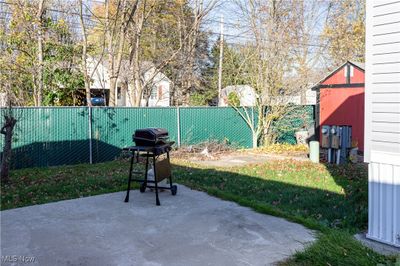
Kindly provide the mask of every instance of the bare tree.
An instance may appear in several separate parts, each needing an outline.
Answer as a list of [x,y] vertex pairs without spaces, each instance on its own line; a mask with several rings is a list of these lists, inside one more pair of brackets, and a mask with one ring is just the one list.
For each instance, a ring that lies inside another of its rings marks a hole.
[[129,65],[132,70],[133,77],[132,82],[132,90],[128,92],[130,101],[132,106],[140,106],[143,92],[146,87],[147,83],[141,73],[147,70],[141,63],[141,40],[143,29],[144,24],[150,15],[153,10],[155,2],[153,0],[149,5],[147,1],[140,2],[139,10],[134,18],[135,23],[131,25],[131,34],[129,42]]
[[[88,32],[86,20],[87,20],[87,16],[84,11],[84,6],[93,16],[95,20],[96,18],[97,23],[101,24],[102,23],[101,19],[96,17],[86,4],[85,4],[83,0],[78,0],[79,10],[79,17],[80,25],[82,36],[82,44],[81,67],[83,72],[86,100],[88,106],[92,106],[91,99],[91,81],[98,68],[99,65],[103,62],[103,58],[105,49],[105,40],[103,37],[101,40],[101,44],[97,46],[100,50],[99,58],[95,58],[93,57],[89,59],[88,42]],[[104,33],[105,27],[101,27]]]
[[44,85],[43,76],[44,64],[43,66],[44,55],[43,44],[45,35],[44,18],[46,8],[46,4],[45,0],[29,1],[25,0],[5,1],[7,12],[11,13],[9,19],[2,21],[2,28],[1,33],[3,41],[3,49],[0,57],[2,57],[2,71],[14,76],[14,80],[20,80],[25,78],[25,84],[19,84],[23,86],[19,89],[20,95],[28,96],[33,99],[33,103],[36,107],[41,105]]
[[243,72],[247,74],[247,79],[257,94],[256,105],[252,109],[234,107],[250,127],[253,135],[253,146],[256,147],[261,139],[267,145],[276,141],[276,132],[274,125],[297,107],[290,103],[293,96],[299,95],[306,86],[307,80],[294,82],[304,69],[308,68],[309,64],[307,56],[311,54],[309,50],[300,51],[298,47],[302,45],[309,45],[309,43],[302,43],[303,34],[299,31],[304,30],[303,24],[305,11],[302,1],[293,0],[285,1],[271,0],[267,1],[251,0],[246,5],[237,0],[238,5],[250,32],[253,36],[254,41],[250,41],[241,47],[244,64]]
[[116,11],[113,15],[110,8],[111,5],[110,0],[105,0],[105,17],[106,37],[108,60],[108,69],[110,92],[109,106],[115,106],[116,104],[115,90],[120,72],[126,38],[129,27],[133,22],[134,15],[137,11],[139,0],[118,0],[116,4]]
[[193,2],[193,13],[188,14],[186,2],[179,3],[179,10],[173,14],[177,16],[177,27],[179,46],[163,50],[166,54],[160,55],[156,61],[157,62],[145,63],[142,55],[143,49],[142,45],[143,31],[149,18],[154,12],[156,1],[141,2],[137,13],[135,14],[134,21],[131,25],[131,34],[129,42],[129,49],[130,53],[129,60],[133,78],[131,90],[128,92],[132,106],[140,106],[142,98],[148,103],[151,92],[154,78],[170,64],[177,64],[180,66],[175,70],[180,72],[180,77],[182,81],[180,84],[181,88],[182,102],[188,103],[189,89],[192,88],[195,72],[194,66],[195,62],[195,54],[202,23],[209,12],[216,6],[217,0],[209,1],[205,5],[202,0],[197,0]]
[[189,103],[189,97],[195,87],[198,87],[196,74],[198,76],[199,71],[196,67],[196,55],[200,37],[202,33],[201,28],[206,19],[207,15],[221,2],[217,0],[210,1],[198,0],[193,0],[191,4],[193,8],[193,14],[189,19],[185,13],[186,12],[184,6],[181,7],[178,19],[178,30],[180,38],[179,41],[182,48],[181,52],[179,55],[179,62],[181,66],[178,70],[177,68],[179,78],[178,82],[179,84],[178,91],[176,91],[174,97],[180,99],[175,99],[175,103],[179,104],[188,105]]
[[84,79],[85,92],[86,96],[86,101],[88,106],[91,106],[91,97],[90,86],[91,78],[88,70],[87,61],[88,57],[87,54],[88,42],[86,26],[84,20],[83,1],[79,0],[79,14],[80,24],[82,32],[83,41],[82,46],[82,62],[81,62]]

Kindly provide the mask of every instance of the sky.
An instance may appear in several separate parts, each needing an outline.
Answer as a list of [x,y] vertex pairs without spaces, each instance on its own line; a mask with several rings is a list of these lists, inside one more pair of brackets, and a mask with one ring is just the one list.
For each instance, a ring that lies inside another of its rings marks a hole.
[[[238,6],[237,2],[241,3],[245,5],[248,3],[248,0],[220,0],[219,4],[211,11],[207,18],[207,21],[204,26],[204,29],[211,32],[211,38],[214,42],[220,35],[220,20],[223,15],[224,24],[223,22],[224,39],[229,43],[240,43],[252,39],[252,35],[246,27],[241,14],[240,8]],[[314,29],[312,34],[319,34],[322,30],[326,15],[327,11],[327,0],[318,0],[320,4],[318,13],[320,13],[320,20]],[[214,1],[212,0],[205,0],[208,1]]]
[[205,24],[204,29],[211,32],[211,40],[214,41],[218,39],[220,35],[221,17],[222,15],[223,19],[223,26],[224,38],[226,42],[231,43],[242,42],[252,37],[248,32],[248,30],[242,25],[244,24],[241,18],[240,11],[237,5],[234,0],[221,0],[219,4],[212,10],[207,18],[207,22]]
[[[248,4],[249,0],[221,0],[219,5],[211,11],[207,18],[207,21],[204,26],[204,29],[211,32],[210,40],[211,40],[210,46],[211,48],[220,35],[220,17],[223,16],[224,20],[223,26],[224,28],[224,40],[229,44],[239,44],[253,40],[253,36],[250,30],[246,27],[246,23],[241,15],[241,11],[236,2],[240,2],[245,5]],[[315,67],[322,68],[326,67],[325,57],[319,55],[323,55],[326,51],[319,39],[325,24],[328,8],[329,0],[316,0],[319,2],[313,2],[308,0],[304,0],[306,4],[310,5],[313,3],[317,3],[317,10],[312,14],[317,14],[316,24],[308,30],[308,34],[312,35],[313,40],[306,44],[293,44],[297,47],[302,48],[308,47],[310,54],[310,60],[312,58],[317,59],[309,62]],[[209,2],[213,0],[205,0]],[[318,55],[314,57],[313,55]]]

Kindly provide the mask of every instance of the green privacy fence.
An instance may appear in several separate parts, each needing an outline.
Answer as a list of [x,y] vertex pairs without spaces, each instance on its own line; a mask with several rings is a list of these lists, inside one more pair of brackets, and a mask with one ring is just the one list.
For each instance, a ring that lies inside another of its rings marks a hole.
[[169,132],[171,140],[176,141],[178,136],[177,131],[177,112],[176,108],[112,108],[92,107],[92,134],[93,162],[100,162],[114,159],[116,157],[120,154],[121,148],[133,145],[132,135],[137,128],[156,127],[166,128]]
[[180,116],[181,142],[184,145],[193,144],[208,140],[217,140],[232,144],[236,146],[247,147],[252,147],[251,131],[245,122],[233,108],[215,107],[193,107],[189,108],[179,108]]
[[[40,166],[70,164],[88,162],[89,155],[88,144],[88,108],[19,108],[13,110],[14,115],[18,121],[14,130],[12,160],[12,168],[18,168]],[[3,147],[4,137],[0,139],[1,150]]]
[[314,106],[300,106],[293,109],[281,119],[277,120],[272,126],[273,130],[277,137],[277,143],[283,143],[296,144],[295,132],[300,129],[306,130],[310,128],[314,128],[314,115],[315,117],[314,110]]
[[[133,145],[132,134],[137,128],[152,127],[159,127],[166,128],[169,132],[171,139],[182,145],[194,144],[209,140],[215,140],[227,142],[239,147],[252,147],[252,142],[251,132],[246,123],[234,109],[227,107],[161,107],[157,108],[95,107],[50,107],[32,108],[28,107],[12,109],[18,121],[15,130],[13,141],[12,168],[39,167],[92,162],[96,163],[114,159],[119,156],[123,147]],[[293,142],[295,127],[281,132],[282,136],[279,140],[285,142]],[[300,106],[299,113],[306,114],[307,120],[312,120],[312,106]],[[298,114],[287,118],[290,125],[296,120],[300,120],[299,124],[303,123],[304,117]],[[0,143],[2,150],[5,138],[1,137]]]

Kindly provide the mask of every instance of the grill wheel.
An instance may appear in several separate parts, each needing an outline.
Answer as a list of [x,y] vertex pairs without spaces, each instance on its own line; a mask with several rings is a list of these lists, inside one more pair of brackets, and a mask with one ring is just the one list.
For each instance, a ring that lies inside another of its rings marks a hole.
[[171,191],[172,195],[174,195],[174,197],[177,193],[177,186],[175,185],[173,185]]

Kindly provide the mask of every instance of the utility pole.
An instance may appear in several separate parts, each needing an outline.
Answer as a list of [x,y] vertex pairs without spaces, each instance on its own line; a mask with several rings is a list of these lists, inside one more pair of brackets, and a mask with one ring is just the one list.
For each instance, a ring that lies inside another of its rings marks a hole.
[[219,60],[218,79],[218,107],[220,104],[221,95],[222,85],[222,74],[223,56],[223,34],[223,15],[221,15],[220,30],[220,47]]

